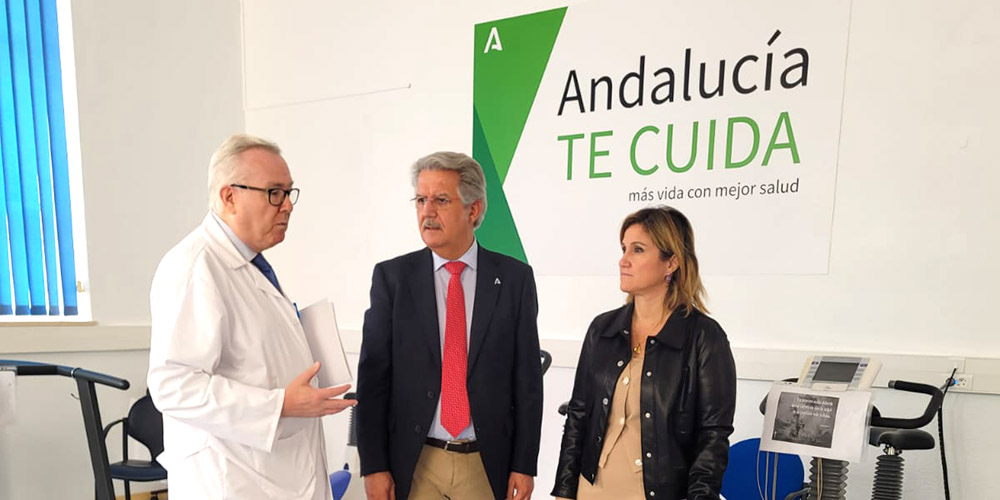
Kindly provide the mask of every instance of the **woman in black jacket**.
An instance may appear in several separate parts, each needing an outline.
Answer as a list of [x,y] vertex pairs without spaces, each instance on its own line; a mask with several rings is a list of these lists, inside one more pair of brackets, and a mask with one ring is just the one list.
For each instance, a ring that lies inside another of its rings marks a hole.
[[726,335],[717,322],[705,315],[704,290],[700,280],[691,225],[684,215],[669,206],[643,209],[625,218],[620,231],[623,255],[619,263],[621,289],[629,294],[624,306],[595,317],[584,340],[568,410],[553,496],[560,498],[628,500],[718,499],[728,455],[728,437],[732,432],[736,386],[735,365]]

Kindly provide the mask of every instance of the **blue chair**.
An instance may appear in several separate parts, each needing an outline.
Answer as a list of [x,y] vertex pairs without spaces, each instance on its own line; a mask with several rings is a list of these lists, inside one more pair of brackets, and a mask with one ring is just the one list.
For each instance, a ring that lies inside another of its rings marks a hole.
[[791,493],[801,490],[803,486],[804,470],[801,458],[797,455],[792,455],[759,451],[760,438],[753,438],[738,442],[730,448],[728,465],[723,478],[722,495],[728,500],[783,500]]
[[342,470],[336,471],[330,474],[330,478],[333,500],[338,500],[342,499],[351,481],[351,473],[346,463]]
[[[126,500],[131,500],[130,482],[162,481],[167,479],[167,471],[154,459],[164,450],[162,415],[154,405],[148,393],[132,405],[127,417],[110,423],[104,429],[103,434],[105,441],[111,428],[118,424],[122,424],[122,454],[123,460],[109,465],[111,478],[123,480]],[[128,458],[128,440],[129,436],[145,446],[150,452],[151,460],[136,460]],[[151,493],[150,500],[157,500],[157,494],[167,490],[159,490]]]

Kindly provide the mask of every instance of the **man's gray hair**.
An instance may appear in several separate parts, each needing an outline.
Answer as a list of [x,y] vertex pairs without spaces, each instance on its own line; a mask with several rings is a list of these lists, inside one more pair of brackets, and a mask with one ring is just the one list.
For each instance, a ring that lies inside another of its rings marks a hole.
[[223,186],[240,181],[245,174],[240,168],[241,164],[237,157],[242,153],[251,149],[263,149],[280,156],[281,151],[278,145],[265,139],[247,134],[239,133],[230,136],[221,144],[213,154],[210,161],[208,181],[209,195],[209,205],[211,210],[218,214],[222,212],[222,201],[219,195],[220,190]]
[[482,208],[472,227],[478,229],[486,215],[486,178],[483,174],[483,168],[475,159],[464,153],[456,153],[449,151],[439,151],[436,153],[432,153],[416,161],[411,170],[413,187],[417,188],[417,179],[424,170],[444,170],[458,173],[458,197],[462,199],[462,205],[466,207],[478,201],[482,201]]
[[415,189],[420,172],[429,170],[453,171],[459,173],[459,183],[458,190],[463,206],[468,206],[477,201],[482,201],[482,209],[474,224],[474,228],[478,228],[481,224],[485,215],[487,206],[485,177],[481,166],[476,160],[462,153],[442,151],[430,154],[416,161],[413,165],[411,171],[412,177],[411,182]]

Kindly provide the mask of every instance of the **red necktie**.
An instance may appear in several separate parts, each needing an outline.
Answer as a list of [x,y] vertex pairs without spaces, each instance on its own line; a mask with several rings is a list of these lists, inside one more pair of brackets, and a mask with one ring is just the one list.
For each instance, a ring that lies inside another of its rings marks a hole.
[[462,261],[446,262],[445,267],[451,274],[447,292],[445,337],[442,368],[441,419],[442,426],[455,438],[469,425],[470,413],[466,384],[467,368],[466,319],[464,292],[461,281],[461,274],[466,265]]

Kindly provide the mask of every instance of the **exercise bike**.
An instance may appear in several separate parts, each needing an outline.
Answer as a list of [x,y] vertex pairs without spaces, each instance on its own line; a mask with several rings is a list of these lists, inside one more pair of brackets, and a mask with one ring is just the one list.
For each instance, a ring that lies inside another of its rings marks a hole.
[[[890,381],[888,387],[892,389],[929,395],[930,399],[922,415],[914,418],[883,417],[877,408],[873,408],[870,420],[869,445],[882,448],[883,452],[877,459],[872,491],[872,500],[901,500],[904,471],[903,451],[933,449],[935,445],[934,437],[929,433],[919,429],[932,421],[943,401],[944,394],[939,388],[930,385],[903,381]],[[784,500],[838,500],[846,498],[846,490],[848,474],[848,462],[812,457],[808,482],[801,489],[786,496]],[[766,404],[766,397],[759,408],[763,414]],[[799,379],[788,379],[787,382],[795,382]]]

